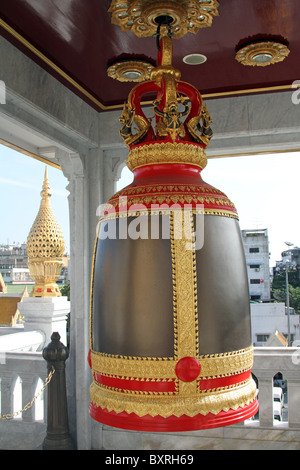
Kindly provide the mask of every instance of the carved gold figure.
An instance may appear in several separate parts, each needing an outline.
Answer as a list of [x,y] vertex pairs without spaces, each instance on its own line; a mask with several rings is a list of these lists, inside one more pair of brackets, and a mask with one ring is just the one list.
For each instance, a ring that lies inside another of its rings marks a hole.
[[[191,85],[180,81],[180,72],[172,66],[172,40],[167,36],[162,37],[158,66],[151,72],[151,79],[135,86],[129,95],[128,100],[124,105],[123,112],[120,119],[122,126],[120,133],[127,146],[131,148],[142,140],[151,141],[163,140],[171,142],[189,141],[203,144],[207,147],[213,134],[211,127],[212,122],[206,106],[203,106],[201,96],[198,90]],[[149,92],[157,92],[157,98],[153,103],[153,110],[156,123],[155,130],[151,127],[151,120],[145,116],[140,104],[141,95]],[[179,106],[184,107],[181,111]]]

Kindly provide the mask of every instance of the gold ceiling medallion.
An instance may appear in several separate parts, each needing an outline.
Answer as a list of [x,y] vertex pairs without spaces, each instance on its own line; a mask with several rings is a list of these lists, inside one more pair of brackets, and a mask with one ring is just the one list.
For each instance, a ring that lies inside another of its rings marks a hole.
[[182,37],[189,32],[196,34],[200,28],[209,27],[212,25],[213,17],[219,15],[218,10],[219,4],[217,0],[205,0],[200,2],[199,0],[170,0],[166,1],[160,0],[121,0],[112,0],[111,5],[108,11],[112,14],[112,23],[120,26],[123,31],[131,31],[139,37],[148,37],[156,34],[158,23],[157,19],[164,15],[170,19],[170,24],[172,28],[173,37],[177,39]]
[[242,64],[246,66],[265,66],[281,62],[289,55],[290,51],[288,47],[282,43],[270,41],[264,41],[266,42],[253,43],[243,47],[236,53],[236,60]]
[[150,79],[151,73],[155,66],[145,61],[133,60],[129,60],[127,61],[120,61],[113,64],[108,67],[107,72],[108,76],[121,82],[142,82]]

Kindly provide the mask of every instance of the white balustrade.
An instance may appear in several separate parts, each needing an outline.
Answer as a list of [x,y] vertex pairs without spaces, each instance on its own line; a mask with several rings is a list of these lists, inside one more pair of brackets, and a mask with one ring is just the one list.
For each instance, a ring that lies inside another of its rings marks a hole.
[[[1,392],[0,449],[35,449],[41,446],[46,430],[46,420],[47,402],[46,395],[47,389],[39,395],[30,407],[24,411],[20,413],[33,399],[42,388],[47,375],[47,368],[46,363],[40,352],[8,352],[6,353],[0,352],[0,387]],[[9,419],[3,419],[5,415],[9,415]]]
[[[265,446],[273,446],[275,441],[278,448],[283,445],[281,441],[286,441],[285,445],[290,445],[300,449],[300,348],[276,348],[260,347],[254,349],[254,360],[253,373],[258,381],[259,397],[259,420],[253,419],[225,428],[222,435],[218,434],[218,445],[223,448],[233,448],[236,442],[237,448],[258,448]],[[17,405],[22,408],[32,400],[34,396],[41,387],[47,376],[47,365],[40,352],[9,352],[0,354],[1,406],[1,415],[15,413]],[[42,402],[40,398],[35,402],[31,408],[10,420],[0,420],[0,449],[12,448],[17,449],[35,449],[40,447],[46,434],[46,396],[43,410],[41,410]],[[274,420],[273,411],[273,378],[279,372],[287,382],[287,401],[284,405],[285,415],[283,421]],[[18,405],[14,392],[17,378],[20,378],[22,393]],[[206,436],[206,430],[199,432],[199,440]],[[280,432],[280,443],[277,439],[276,433]],[[264,440],[262,445],[262,435]]]

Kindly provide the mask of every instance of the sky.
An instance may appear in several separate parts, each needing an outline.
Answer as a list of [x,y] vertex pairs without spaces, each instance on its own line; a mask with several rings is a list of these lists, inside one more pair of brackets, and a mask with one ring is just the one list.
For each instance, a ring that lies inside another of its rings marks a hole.
[[[205,181],[225,193],[235,205],[239,215],[241,229],[248,229],[259,228],[268,229],[271,267],[275,265],[275,261],[281,259],[281,252],[287,248],[285,241],[292,242],[295,246],[300,246],[300,210],[299,206],[300,194],[300,152],[281,153],[209,159],[207,166],[202,172],[202,176]],[[27,156],[19,153],[0,144],[0,244],[16,244],[25,242],[39,209],[41,199],[40,195],[46,164]],[[69,223],[67,179],[63,175],[62,171],[48,165],[48,178],[52,194],[51,201],[52,207],[57,220],[64,234],[66,245],[66,251],[69,252]],[[117,187],[118,190],[130,183],[132,179],[132,173],[125,167]]]
[[[291,242],[296,246],[300,246],[300,152],[268,154],[208,159],[207,167],[201,172],[203,180],[225,193],[237,208],[241,230],[250,229],[268,229],[270,258],[270,267],[275,266],[276,260],[281,260],[281,252],[287,249],[286,241]],[[128,185],[131,180],[131,173],[126,167],[122,174],[123,181],[119,180],[118,191],[126,180]]]
[[25,242],[39,210],[41,198],[40,193],[42,189],[46,165],[49,180],[51,196],[50,201],[57,221],[64,234],[66,248],[66,252],[69,252],[69,227],[68,192],[66,188],[68,181],[64,176],[62,171],[35,159],[15,151],[5,146],[0,145],[0,244],[20,244]]
[[299,190],[300,160],[300,152],[268,154],[212,159],[208,160],[207,166],[202,173],[203,179],[224,192],[235,205],[239,215],[240,226],[241,230],[257,228],[268,229],[270,258],[270,266],[274,266],[276,260],[281,260],[281,252],[287,249],[286,241],[291,242],[296,246],[300,246],[300,213],[299,206],[300,194]]

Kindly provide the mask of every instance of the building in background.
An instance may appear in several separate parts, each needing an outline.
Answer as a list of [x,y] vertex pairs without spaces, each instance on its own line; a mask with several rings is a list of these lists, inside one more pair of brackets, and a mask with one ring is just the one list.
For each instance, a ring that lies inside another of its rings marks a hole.
[[[299,324],[299,315],[295,315],[294,309],[290,309],[290,319],[287,314],[287,309],[283,299],[279,302],[275,302],[271,297],[271,284],[269,256],[269,242],[267,229],[251,229],[247,230],[242,230],[242,237],[246,261],[249,286],[250,307],[251,313],[252,341],[255,346],[266,346],[272,337],[279,336],[287,339],[289,330],[288,321],[290,322],[291,343],[300,339]],[[290,250],[286,250],[282,255],[286,257],[290,256]],[[278,345],[284,346],[286,341],[280,341]]]
[[30,275],[29,270],[27,266],[27,257],[26,244],[18,245],[0,245],[0,272],[2,275],[3,279],[6,284],[23,284],[21,285],[33,284],[33,281]]
[[291,309],[291,314],[289,318],[287,314],[287,309],[284,302],[253,302],[250,304],[251,314],[251,322],[252,342],[255,347],[266,346],[271,346],[271,339],[275,337],[283,337],[285,341],[276,342],[276,345],[282,347],[287,346],[288,334],[288,320],[290,323],[290,337],[291,345],[296,341],[298,342],[300,338],[299,319],[299,315],[295,315],[294,309]]
[[[290,246],[290,247],[281,253],[282,260],[276,261],[276,265],[273,269],[273,276],[279,275],[284,271],[285,271],[287,266],[288,266],[288,270],[297,271],[297,277],[299,281],[300,277],[300,248],[295,246]],[[285,243],[289,245],[288,241]]]
[[[6,285],[24,285],[33,286],[34,282],[30,275],[28,264],[28,258],[26,245],[25,243],[20,245],[15,244],[11,245],[0,245],[0,272]],[[63,284],[68,281],[68,268],[69,256],[65,255],[62,260],[63,264],[63,268],[58,283]]]
[[241,230],[246,260],[249,285],[249,290],[250,300],[259,301],[270,301],[270,283],[269,248],[268,229],[250,229],[248,230]]

